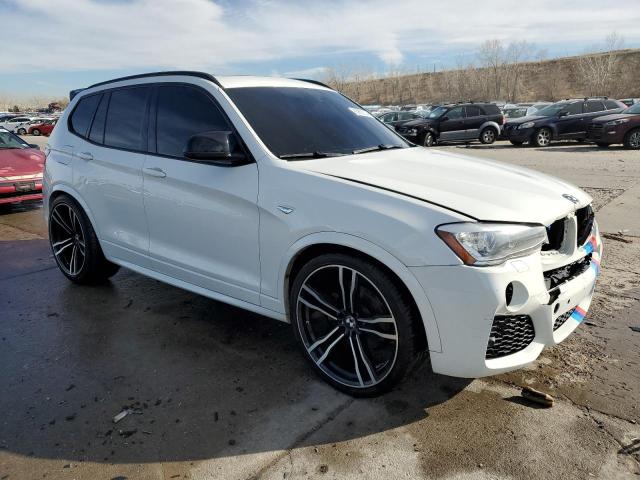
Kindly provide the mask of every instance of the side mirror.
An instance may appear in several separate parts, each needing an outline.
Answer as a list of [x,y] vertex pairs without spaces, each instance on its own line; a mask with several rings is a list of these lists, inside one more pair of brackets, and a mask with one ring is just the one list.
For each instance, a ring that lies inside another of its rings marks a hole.
[[221,166],[231,167],[244,165],[250,163],[249,159],[242,153],[234,133],[230,131],[210,131],[197,134],[190,138],[184,151],[184,156],[190,159],[210,163]]
[[40,149],[39,145],[35,144],[28,144],[28,145],[30,148],[40,150]]
[[559,119],[561,117],[565,117],[569,115],[568,111],[560,111],[558,114]]

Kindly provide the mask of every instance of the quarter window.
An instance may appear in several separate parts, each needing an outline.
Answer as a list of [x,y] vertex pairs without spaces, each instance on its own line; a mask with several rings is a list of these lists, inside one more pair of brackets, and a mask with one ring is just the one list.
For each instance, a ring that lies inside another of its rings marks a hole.
[[140,151],[145,149],[143,130],[145,121],[147,100],[149,89],[148,87],[135,87],[112,91],[107,114],[104,138],[104,144],[113,147]]
[[604,102],[607,110],[617,109],[621,108],[618,104],[618,103],[612,100],[608,100]]
[[71,118],[71,129],[77,134],[83,137],[87,137],[87,132],[92,120],[99,101],[101,96],[102,95],[93,95],[81,98],[73,112]]
[[158,87],[156,140],[157,146],[157,153],[177,157],[183,157],[183,153],[189,139],[197,134],[209,131],[218,131],[231,130],[224,116],[211,98],[205,93],[195,88],[177,85],[175,86],[162,86]]

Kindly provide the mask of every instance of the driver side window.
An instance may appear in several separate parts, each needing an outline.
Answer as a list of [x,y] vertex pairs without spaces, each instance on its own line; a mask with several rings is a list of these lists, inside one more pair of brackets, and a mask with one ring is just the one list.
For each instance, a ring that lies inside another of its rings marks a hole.
[[570,104],[564,109],[567,113],[569,115],[574,115],[583,113],[583,103],[579,102],[575,102],[575,103]]
[[463,107],[457,107],[450,109],[445,115],[448,119],[449,120],[455,120],[463,118]]

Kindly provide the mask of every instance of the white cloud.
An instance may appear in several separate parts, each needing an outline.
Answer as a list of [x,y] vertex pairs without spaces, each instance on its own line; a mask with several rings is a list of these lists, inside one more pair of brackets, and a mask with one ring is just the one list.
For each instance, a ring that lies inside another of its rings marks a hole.
[[365,52],[375,55],[388,64],[400,64],[408,53],[439,54],[450,49],[474,51],[481,41],[490,38],[528,40],[541,46],[574,44],[591,45],[597,43],[614,30],[623,35],[630,46],[640,45],[640,10],[636,0],[620,0],[603,5],[601,0],[575,0],[559,2],[555,0],[522,0],[517,3],[500,0],[449,0],[445,5],[417,0],[390,2],[386,0],[335,0],[324,2],[311,1],[294,3],[257,0],[237,6],[234,2],[216,3],[211,0],[129,0],[110,3],[105,0],[3,0],[2,25],[13,25],[15,31],[32,31],[32,41],[24,41],[24,35],[3,34],[1,71],[13,72],[59,70],[79,70],[171,68],[196,68],[219,72],[232,71],[234,65],[297,58],[314,59],[317,64],[325,64],[322,55]]

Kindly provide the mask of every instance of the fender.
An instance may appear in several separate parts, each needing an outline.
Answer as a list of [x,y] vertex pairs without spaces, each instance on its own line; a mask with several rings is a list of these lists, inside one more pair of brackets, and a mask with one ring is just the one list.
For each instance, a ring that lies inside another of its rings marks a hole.
[[378,260],[397,275],[407,288],[415,301],[422,318],[430,351],[442,352],[439,330],[430,302],[418,281],[410,270],[394,256],[386,250],[371,242],[355,235],[338,232],[317,232],[305,236],[299,239],[289,247],[281,263],[279,271],[278,290],[282,294],[281,305],[288,310],[287,293],[288,286],[286,278],[290,267],[296,256],[307,247],[319,244],[330,244],[352,248],[370,256]]
[[[91,224],[99,241],[100,239],[100,234],[96,226],[95,218],[91,210],[88,205],[82,198],[80,194],[70,185],[65,183],[59,183],[51,186],[51,190],[48,196],[50,198],[54,193],[59,192],[63,192],[71,197],[81,206],[88,217]],[[45,219],[48,224],[48,212],[46,212]],[[51,202],[46,202],[49,204]]]
[[501,131],[501,127],[500,126],[497,122],[493,121],[485,121],[478,129],[479,133],[487,127],[491,127],[495,129],[497,133],[497,135],[499,135]]

